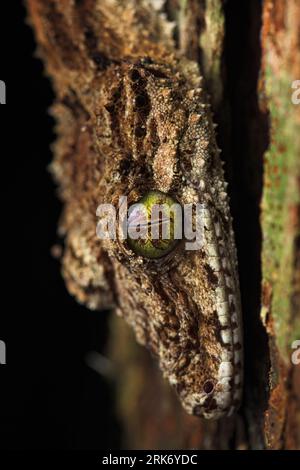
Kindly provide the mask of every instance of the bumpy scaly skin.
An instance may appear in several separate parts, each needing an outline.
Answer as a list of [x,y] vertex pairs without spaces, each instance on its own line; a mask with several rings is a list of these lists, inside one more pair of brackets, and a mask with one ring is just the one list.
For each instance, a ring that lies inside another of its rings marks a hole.
[[[36,31],[40,54],[45,61],[48,73],[52,77],[57,96],[53,111],[57,121],[58,140],[54,148],[55,157],[52,167],[64,205],[64,212],[60,229],[65,238],[65,250],[63,258],[63,274],[69,290],[81,302],[94,309],[113,307],[133,327],[138,341],[149,348],[158,359],[163,374],[175,388],[186,411],[207,418],[218,418],[232,413],[240,403],[242,383],[242,340],[237,262],[227,194],[210,112],[201,85],[201,79],[197,65],[179,56],[173,45],[168,22],[145,1],[99,0],[28,0],[30,17]],[[100,241],[96,235],[96,207],[102,203],[118,203],[119,196],[127,194],[129,204],[138,201],[148,190],[158,190],[169,194],[181,203],[201,202],[204,206],[204,246],[198,251],[185,251],[182,244],[171,253],[158,260],[145,259],[133,253],[123,241]]]

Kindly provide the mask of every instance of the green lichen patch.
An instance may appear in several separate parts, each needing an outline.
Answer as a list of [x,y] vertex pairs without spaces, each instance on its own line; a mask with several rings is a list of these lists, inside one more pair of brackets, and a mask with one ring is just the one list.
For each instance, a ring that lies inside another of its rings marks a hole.
[[280,77],[274,75],[272,68],[268,66],[265,71],[265,81],[270,117],[270,146],[265,155],[264,170],[264,189],[262,203],[262,214],[261,218],[263,238],[262,265],[263,277],[263,283],[269,285],[271,289],[270,305],[264,306],[262,313],[262,319],[266,324],[267,318],[266,312],[271,313],[276,341],[283,358],[289,362],[291,351],[291,344],[294,338],[300,338],[300,328],[299,319],[294,318],[291,311],[292,307],[291,302],[293,287],[295,239],[299,233],[299,228],[296,213],[300,203],[299,188],[300,166],[299,162],[300,154],[300,130],[299,109],[291,102],[291,85],[292,79],[283,71]]

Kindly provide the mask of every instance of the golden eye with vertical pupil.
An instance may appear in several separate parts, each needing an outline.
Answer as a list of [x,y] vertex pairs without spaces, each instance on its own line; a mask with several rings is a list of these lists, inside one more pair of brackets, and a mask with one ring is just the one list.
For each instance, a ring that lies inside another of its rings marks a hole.
[[127,238],[129,247],[137,254],[147,258],[154,259],[162,257],[169,253],[174,249],[182,235],[182,224],[181,207],[177,201],[170,196],[159,191],[149,191],[136,203],[129,207],[128,211],[127,232]]

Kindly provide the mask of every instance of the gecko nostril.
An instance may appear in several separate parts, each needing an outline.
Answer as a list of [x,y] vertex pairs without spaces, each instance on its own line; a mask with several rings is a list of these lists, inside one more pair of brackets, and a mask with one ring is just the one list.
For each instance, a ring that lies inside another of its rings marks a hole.
[[141,77],[139,72],[137,71],[139,70],[133,69],[131,72],[130,77],[131,75],[131,80],[134,82],[138,81],[138,79],[139,81]]
[[135,104],[137,108],[146,108],[144,107],[149,106],[149,100],[147,96],[145,95],[137,95],[135,99]]
[[209,380],[204,383],[203,388],[204,392],[208,394],[212,392],[214,388],[214,385],[212,381]]

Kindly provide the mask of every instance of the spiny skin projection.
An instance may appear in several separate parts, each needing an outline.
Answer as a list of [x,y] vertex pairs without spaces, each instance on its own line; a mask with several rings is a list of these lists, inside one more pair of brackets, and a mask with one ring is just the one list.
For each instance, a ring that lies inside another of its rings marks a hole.
[[[138,342],[146,346],[157,358],[163,374],[175,388],[186,412],[207,418],[218,418],[232,413],[239,406],[242,386],[242,333],[236,253],[226,188],[209,107],[201,85],[202,80],[197,65],[180,56],[173,45],[169,23],[145,1],[97,0],[48,0],[27,0],[30,19],[35,29],[39,52],[45,63],[56,93],[56,101],[52,110],[57,122],[57,141],[54,147],[55,156],[52,168],[65,207],[59,232],[65,237],[65,248],[62,261],[63,273],[69,292],[91,309],[113,308],[132,326]],[[149,191],[160,191],[169,195],[181,204],[200,203],[204,205],[203,221],[204,225],[203,245],[200,250],[186,251],[182,243],[160,259],[148,259],[133,252],[125,240],[100,240],[96,235],[96,208],[102,203],[118,204],[119,196],[127,195],[129,205],[141,199]]]

